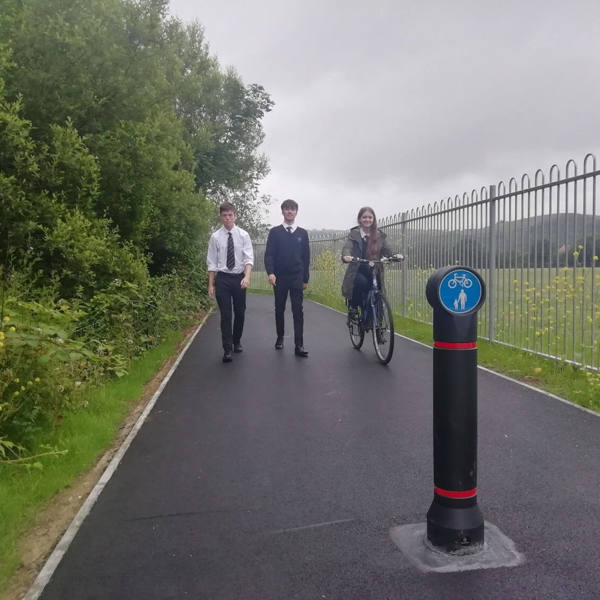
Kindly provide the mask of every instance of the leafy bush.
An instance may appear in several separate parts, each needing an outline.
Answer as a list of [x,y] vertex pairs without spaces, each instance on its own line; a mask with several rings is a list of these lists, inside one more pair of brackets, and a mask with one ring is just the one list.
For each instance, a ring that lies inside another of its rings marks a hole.
[[53,308],[37,302],[18,301],[8,298],[0,325],[0,436],[21,443],[28,443],[42,424],[55,421],[63,410],[75,402],[77,389],[95,378],[98,373],[110,368],[110,358],[97,356],[80,342],[71,338],[70,334],[79,315],[65,303]]
[[40,427],[59,423],[64,411],[79,408],[79,391],[110,377],[126,374],[131,359],[158,344],[165,333],[186,326],[205,305],[206,273],[200,272],[164,275],[136,283],[116,278],[89,300],[53,300],[50,295],[34,300],[17,300],[24,295],[19,278],[12,278],[0,291],[0,439],[4,448],[16,444],[30,448]]
[[136,255],[131,247],[120,242],[118,236],[109,227],[109,221],[102,219],[89,219],[79,209],[65,210],[53,228],[46,228],[46,249],[53,274],[60,278],[60,293],[62,297],[71,298],[75,297],[90,298],[98,290],[106,289],[110,282],[118,278],[126,280],[138,285],[144,285],[147,279],[147,270],[144,261]]

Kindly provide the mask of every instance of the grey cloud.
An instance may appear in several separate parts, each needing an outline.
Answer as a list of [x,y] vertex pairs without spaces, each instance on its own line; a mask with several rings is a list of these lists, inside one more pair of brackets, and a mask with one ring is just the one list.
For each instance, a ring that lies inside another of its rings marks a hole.
[[[245,81],[262,83],[277,103],[265,120],[266,141],[263,149],[269,156],[273,172],[264,189],[285,196],[291,187],[302,188],[315,205],[314,214],[334,218],[335,210],[323,211],[322,197],[346,197],[353,206],[370,191],[377,190],[386,206],[399,196],[436,198],[446,186],[449,194],[461,192],[455,186],[484,185],[538,166],[547,168],[550,162],[563,160],[572,152],[580,160],[585,152],[597,150],[600,127],[600,5],[594,0],[568,3],[553,1],[463,1],[411,2],[403,1],[347,2],[223,1],[171,0],[172,9],[186,18],[195,18],[205,25],[206,37],[223,64],[234,64]],[[314,210],[305,206],[305,215]]]

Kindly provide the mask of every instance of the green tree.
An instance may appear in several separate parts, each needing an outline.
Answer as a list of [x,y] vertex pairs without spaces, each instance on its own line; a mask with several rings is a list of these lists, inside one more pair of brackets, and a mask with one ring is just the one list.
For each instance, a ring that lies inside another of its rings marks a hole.
[[36,125],[36,137],[48,137],[51,124],[66,122],[69,118],[82,136],[101,132],[116,125],[121,120],[135,120],[157,106],[169,104],[168,87],[164,73],[162,21],[166,15],[167,1],[77,0],[1,0],[4,17],[0,19],[0,32],[13,51],[16,66],[7,74],[7,97],[14,98],[20,94],[24,97],[24,116]]
[[30,137],[31,124],[20,116],[21,104],[19,100],[11,103],[5,101],[2,92],[2,82],[0,78],[0,263],[6,276],[10,257],[14,259],[15,249],[23,251],[29,247],[29,240],[35,230],[39,212],[46,198],[38,198],[34,191],[39,175],[39,167],[35,144]]
[[273,101],[262,86],[255,84],[245,86],[233,68],[222,74],[215,58],[211,58],[202,27],[197,23],[184,27],[180,24],[173,24],[168,34],[170,44],[178,60],[178,68],[171,76],[176,112],[183,121],[196,161],[196,184],[210,195],[226,190],[250,194],[259,180],[268,173],[267,159],[257,151],[264,138],[261,119],[273,108]]
[[[210,55],[200,24],[186,26],[167,15],[168,0],[0,0],[0,35],[6,45],[2,63],[4,128],[14,136],[0,151],[6,153],[2,174],[9,179],[11,170],[20,169],[20,177],[2,181],[3,194],[20,207],[14,214],[14,234],[7,246],[35,248],[46,262],[61,257],[53,227],[75,228],[83,240],[93,227],[106,228],[137,255],[146,257],[152,275],[195,267],[214,215],[214,205],[224,198],[234,199],[242,224],[252,231],[260,230],[268,198],[258,195],[258,183],[268,170],[266,158],[257,151],[264,136],[261,120],[273,103],[260,85],[245,86],[233,69],[223,73],[216,59]],[[52,240],[52,253],[42,247]]]
[[150,116],[143,122],[122,122],[118,128],[98,137],[96,145],[100,158],[103,176],[101,185],[102,207],[106,214],[117,227],[123,239],[131,242],[141,251],[149,254],[152,273],[163,273],[177,267],[197,261],[198,245],[203,243],[208,230],[208,204],[203,194],[196,191],[193,172],[194,160],[190,147],[183,139],[182,125],[172,113],[160,112]]

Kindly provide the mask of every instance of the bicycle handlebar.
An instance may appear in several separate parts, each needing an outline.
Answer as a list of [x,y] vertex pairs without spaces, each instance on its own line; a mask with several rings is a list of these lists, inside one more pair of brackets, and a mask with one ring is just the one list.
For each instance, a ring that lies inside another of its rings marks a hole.
[[383,257],[378,260],[370,260],[357,257],[353,257],[350,262],[364,263],[368,264],[372,266],[375,264],[384,264],[390,262],[401,262],[406,258],[402,255],[399,255],[399,257],[391,256],[393,257]]

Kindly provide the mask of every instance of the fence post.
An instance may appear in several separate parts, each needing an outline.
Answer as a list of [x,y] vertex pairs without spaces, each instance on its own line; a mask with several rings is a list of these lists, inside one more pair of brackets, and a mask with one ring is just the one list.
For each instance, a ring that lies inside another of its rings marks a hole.
[[[406,260],[403,260],[401,268],[401,296],[402,316],[406,318],[406,296],[407,274],[407,269]],[[404,211],[401,215],[401,253],[406,259],[407,255],[406,240],[406,217],[407,213]]]
[[488,275],[487,288],[488,310],[488,333],[489,341],[494,341],[495,337],[496,292],[496,266],[497,244],[497,237],[496,216],[497,204],[496,185],[489,185],[489,227],[488,250]]

